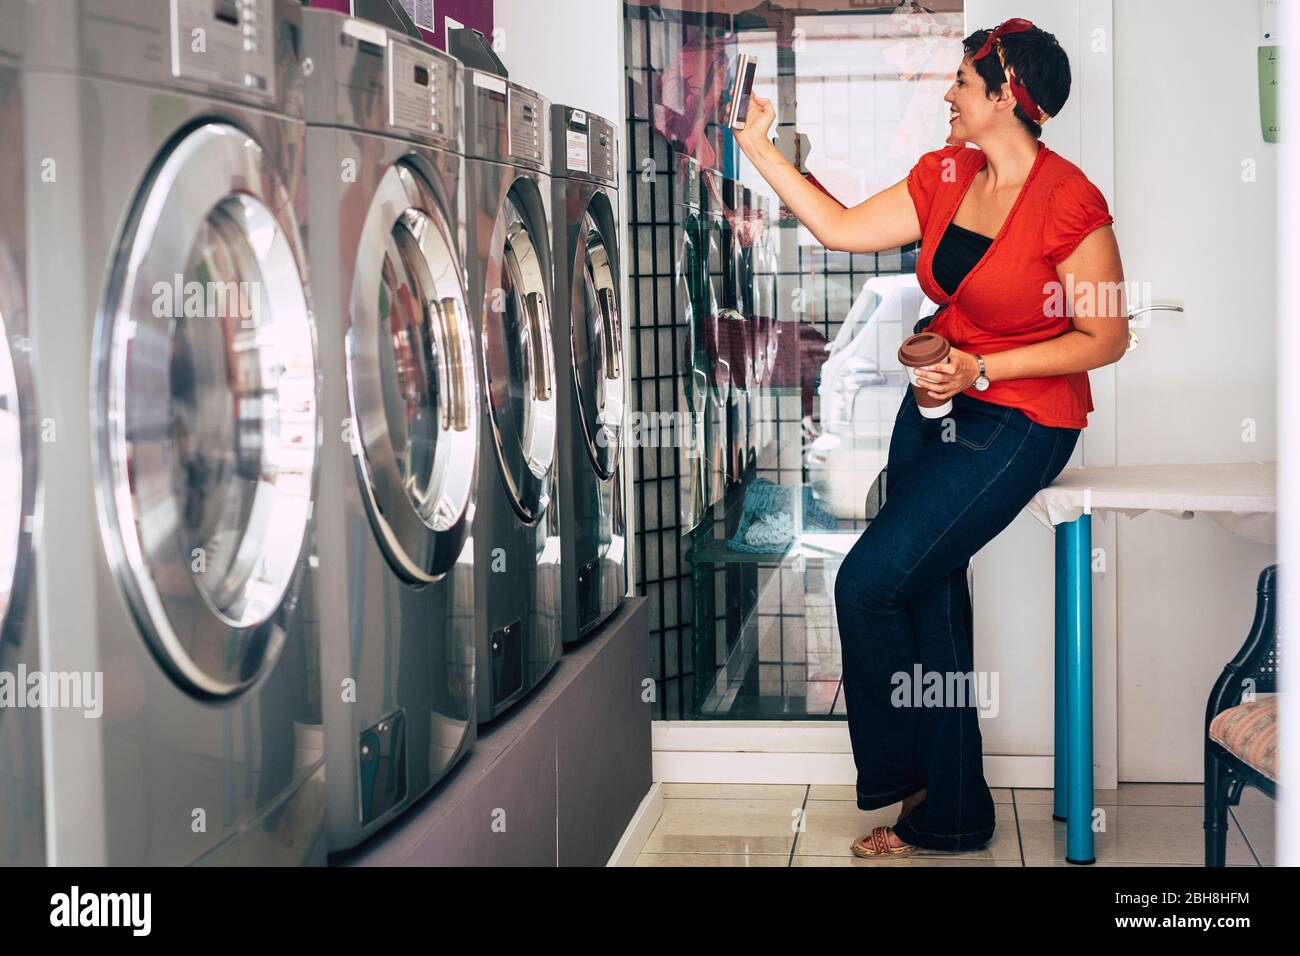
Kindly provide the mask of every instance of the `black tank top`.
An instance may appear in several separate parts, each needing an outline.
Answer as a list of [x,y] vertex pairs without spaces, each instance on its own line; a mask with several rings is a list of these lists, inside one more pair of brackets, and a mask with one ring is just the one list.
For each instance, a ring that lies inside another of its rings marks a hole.
[[935,252],[932,261],[932,271],[935,281],[948,295],[952,295],[968,272],[979,262],[992,242],[992,238],[950,223]]

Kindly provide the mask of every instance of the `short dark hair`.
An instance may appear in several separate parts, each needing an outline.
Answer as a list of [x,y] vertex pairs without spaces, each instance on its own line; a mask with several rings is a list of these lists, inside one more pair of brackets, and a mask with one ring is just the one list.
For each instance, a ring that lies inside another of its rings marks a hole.
[[[1014,68],[1016,75],[1038,105],[1050,115],[1055,116],[1067,101],[1071,85],[1071,76],[1068,57],[1053,35],[1037,27],[1022,32],[1003,34],[1001,38],[1007,65]],[[995,49],[973,64],[984,82],[988,95],[999,95],[1006,78]],[[974,32],[963,41],[965,55],[973,56],[984,43],[991,31],[986,29]],[[1038,138],[1043,129],[1016,104],[1014,114],[1031,135]]]

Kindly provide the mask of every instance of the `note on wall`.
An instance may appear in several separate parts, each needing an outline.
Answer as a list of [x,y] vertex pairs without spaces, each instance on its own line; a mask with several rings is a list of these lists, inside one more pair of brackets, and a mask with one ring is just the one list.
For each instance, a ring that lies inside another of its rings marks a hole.
[[1258,47],[1258,74],[1261,129],[1264,141],[1270,143],[1278,143],[1281,135],[1279,105],[1280,57],[1281,46],[1274,45]]
[[433,0],[401,0],[402,5],[415,24],[419,27],[430,31],[434,30],[434,5]]

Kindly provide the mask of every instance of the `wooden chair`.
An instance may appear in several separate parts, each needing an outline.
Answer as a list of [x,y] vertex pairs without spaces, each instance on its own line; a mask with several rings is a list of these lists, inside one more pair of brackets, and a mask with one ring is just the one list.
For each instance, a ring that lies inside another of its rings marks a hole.
[[1209,696],[1206,712],[1204,795],[1205,866],[1222,868],[1225,864],[1229,806],[1236,806],[1246,785],[1253,786],[1276,801],[1278,716],[1277,711],[1277,678],[1279,659],[1276,636],[1276,564],[1263,569],[1258,578],[1255,618],[1244,644],[1217,680]]

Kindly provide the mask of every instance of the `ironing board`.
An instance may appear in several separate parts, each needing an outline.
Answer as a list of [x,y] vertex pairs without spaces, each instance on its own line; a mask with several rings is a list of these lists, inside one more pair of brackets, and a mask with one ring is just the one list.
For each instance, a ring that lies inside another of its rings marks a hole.
[[1274,541],[1276,506],[1276,463],[1257,462],[1219,464],[1159,465],[1068,469],[1030,501],[1027,511],[1055,531],[1055,609],[1054,818],[1067,820],[1067,863],[1094,864],[1093,811],[1093,775],[1091,514],[1106,510],[1135,516],[1150,510],[1186,519],[1203,513],[1237,535],[1266,543]]

